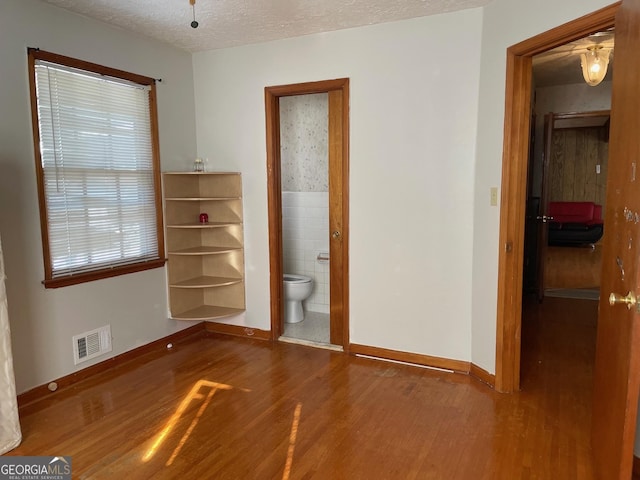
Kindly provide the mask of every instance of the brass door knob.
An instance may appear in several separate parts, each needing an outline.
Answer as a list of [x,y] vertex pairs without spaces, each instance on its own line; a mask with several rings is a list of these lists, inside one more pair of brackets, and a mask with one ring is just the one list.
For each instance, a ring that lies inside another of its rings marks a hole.
[[627,308],[630,309],[637,304],[637,297],[633,292],[629,291],[626,296],[624,296],[615,293],[611,293],[609,297],[609,304],[611,305],[622,304],[626,304]]
[[341,235],[340,231],[335,230],[337,231],[332,232],[332,235],[333,239],[338,239],[342,236]]

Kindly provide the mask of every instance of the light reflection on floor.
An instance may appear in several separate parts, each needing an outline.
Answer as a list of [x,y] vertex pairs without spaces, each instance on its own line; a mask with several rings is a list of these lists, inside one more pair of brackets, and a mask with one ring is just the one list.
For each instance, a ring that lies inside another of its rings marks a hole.
[[293,456],[295,448],[296,440],[297,435],[302,404],[298,403],[295,410],[293,418],[288,451],[287,456],[285,467],[283,474],[283,480],[288,480],[290,476],[291,467],[293,460]]
[[[193,400],[197,400],[204,399],[194,418],[166,463],[167,466],[171,465],[188,439],[191,433],[209,404],[215,393],[219,390],[231,390],[235,388],[229,385],[203,380],[199,380],[194,385],[160,433],[156,437],[152,444],[143,457],[141,461],[146,462],[150,460],[161,446]],[[204,392],[200,392],[202,387],[209,388]],[[245,389],[238,389],[245,392],[249,392],[251,390]]]

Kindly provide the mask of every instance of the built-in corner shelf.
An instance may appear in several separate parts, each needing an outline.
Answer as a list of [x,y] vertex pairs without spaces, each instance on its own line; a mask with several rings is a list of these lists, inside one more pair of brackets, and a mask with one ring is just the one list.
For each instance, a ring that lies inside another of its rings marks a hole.
[[[242,189],[240,173],[231,172],[165,172],[163,176],[165,215],[165,232],[168,264],[169,305],[172,318],[179,320],[214,320],[245,312],[243,226]],[[208,214],[208,221],[201,224],[199,220],[201,213]]]

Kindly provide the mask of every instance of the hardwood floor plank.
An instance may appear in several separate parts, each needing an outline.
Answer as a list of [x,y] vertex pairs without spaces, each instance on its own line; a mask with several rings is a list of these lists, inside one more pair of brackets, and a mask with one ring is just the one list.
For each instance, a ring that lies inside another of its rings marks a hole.
[[546,253],[544,279],[546,288],[574,288],[597,289],[600,285],[600,271],[602,263],[602,251],[603,243],[595,243],[593,248],[586,246],[549,246]]
[[467,375],[449,373],[296,345],[209,334],[177,342],[171,350],[151,352],[136,360],[73,385],[20,409],[24,441],[10,455],[72,455],[74,478],[93,479],[131,478],[136,479],[213,478],[232,479],[557,479],[594,479],[590,456],[589,423],[597,302],[551,298],[527,306],[523,320],[522,391],[511,395],[499,394]]

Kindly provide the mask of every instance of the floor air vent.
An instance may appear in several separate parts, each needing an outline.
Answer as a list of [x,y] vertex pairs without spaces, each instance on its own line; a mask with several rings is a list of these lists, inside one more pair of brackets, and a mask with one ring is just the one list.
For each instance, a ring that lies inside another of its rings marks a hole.
[[96,357],[108,352],[112,351],[110,325],[108,325],[73,337],[74,361],[76,365],[80,363]]

